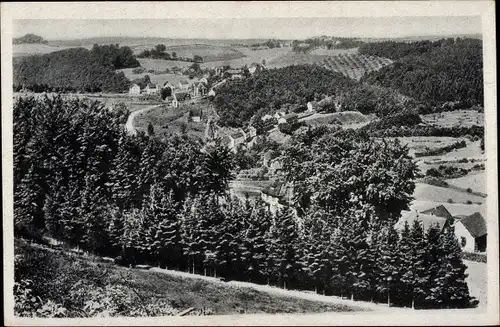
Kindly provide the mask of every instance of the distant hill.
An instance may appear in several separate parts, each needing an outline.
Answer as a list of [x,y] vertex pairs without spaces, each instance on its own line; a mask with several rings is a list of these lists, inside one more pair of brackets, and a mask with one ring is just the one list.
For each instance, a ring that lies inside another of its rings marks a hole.
[[23,36],[18,38],[14,38],[13,40],[13,44],[46,44],[49,42],[40,36],[33,34],[27,34]]
[[114,45],[105,45],[103,46],[95,46],[90,50],[83,48],[75,48],[58,51],[42,55],[37,55],[15,58],[14,62],[13,73],[14,90],[27,89],[36,92],[50,91],[62,92],[67,91],[72,92],[76,91],[91,92],[121,92],[128,89],[130,82],[122,72],[116,73],[116,69],[139,67],[139,63],[134,57],[131,49],[127,47],[118,47]]

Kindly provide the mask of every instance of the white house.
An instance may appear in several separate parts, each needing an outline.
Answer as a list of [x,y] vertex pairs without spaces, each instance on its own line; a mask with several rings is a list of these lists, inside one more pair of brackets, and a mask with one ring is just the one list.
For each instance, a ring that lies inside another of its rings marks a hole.
[[459,243],[464,251],[469,252],[485,252],[487,243],[487,227],[486,222],[483,216],[478,212],[471,215],[462,217],[454,224],[455,230],[455,234],[457,238]]
[[311,101],[307,103],[307,112],[313,113],[316,112],[317,108],[318,105],[316,101]]
[[208,91],[208,96],[216,97],[214,96],[216,95],[214,90],[212,89],[210,89],[209,93]]
[[268,114],[267,114],[262,117],[261,118],[262,121],[265,121],[273,118],[274,117]]
[[136,84],[134,84],[130,87],[129,92],[129,94],[132,95],[140,95],[141,91],[140,86]]
[[186,80],[181,80],[179,83],[179,89],[183,91],[187,91],[188,90],[190,85],[188,81]]
[[418,221],[421,225],[425,233],[430,227],[438,228],[440,232],[449,224],[450,224],[452,220],[442,217],[437,216],[432,214],[424,214],[417,211],[402,211],[401,217],[398,221],[394,226],[395,229],[400,232],[402,231],[406,221],[411,229],[414,221]]
[[160,87],[159,89],[158,85],[152,83],[148,83],[144,91],[147,94],[158,94],[160,90]]

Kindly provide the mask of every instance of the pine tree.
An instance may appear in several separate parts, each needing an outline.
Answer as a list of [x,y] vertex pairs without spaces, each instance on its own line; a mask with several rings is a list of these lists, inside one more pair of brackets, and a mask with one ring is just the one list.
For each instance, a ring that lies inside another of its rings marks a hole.
[[[378,276],[377,277],[377,291],[381,296],[386,296],[388,305],[395,301],[396,297],[396,291],[400,288],[401,280],[401,253],[398,247],[398,236],[393,226],[390,224],[383,227],[378,238],[379,244],[377,249],[379,253],[376,262]],[[394,298],[391,300],[391,296]]]
[[461,248],[456,238],[453,226],[448,226],[441,235],[439,241],[439,248],[440,268],[435,279],[436,283],[435,286],[441,294],[439,303],[442,307],[451,308],[463,308],[472,307],[477,305],[477,300],[470,296],[468,286],[466,280],[467,276],[466,271],[467,267],[463,262],[461,252]]
[[440,267],[440,246],[439,242],[440,238],[440,230],[439,226],[431,226],[426,233],[426,245],[425,266],[427,267],[426,278],[426,288],[425,307],[435,308],[440,306],[440,296],[443,290],[436,284],[436,279],[438,275]]
[[302,257],[300,252],[299,241],[300,238],[298,224],[291,209],[289,208],[282,208],[276,213],[275,220],[270,232],[271,242],[269,252],[269,259],[271,263],[271,270],[273,275],[277,277],[278,281],[285,289],[296,281],[303,268],[302,261]]

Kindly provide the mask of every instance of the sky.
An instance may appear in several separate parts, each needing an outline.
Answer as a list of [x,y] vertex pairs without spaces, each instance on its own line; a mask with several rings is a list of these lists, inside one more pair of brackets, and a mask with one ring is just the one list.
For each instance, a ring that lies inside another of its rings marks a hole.
[[18,37],[30,33],[37,34],[48,40],[62,40],[109,36],[179,38],[236,39],[265,38],[300,39],[322,35],[344,37],[386,38],[393,37],[454,35],[459,34],[481,34],[481,16],[435,16],[433,17],[324,17],[314,18],[308,17],[286,18],[241,18],[197,19],[181,18],[159,19],[101,19],[97,20],[83,19],[45,19],[13,20],[13,37]]

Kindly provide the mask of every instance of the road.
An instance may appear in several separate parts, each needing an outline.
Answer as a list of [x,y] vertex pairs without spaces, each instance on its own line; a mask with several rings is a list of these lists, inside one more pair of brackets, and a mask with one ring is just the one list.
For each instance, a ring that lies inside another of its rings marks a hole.
[[137,134],[137,130],[134,128],[133,123],[133,122],[135,118],[138,114],[142,113],[157,107],[159,107],[162,105],[154,105],[152,106],[146,107],[130,113],[130,114],[125,125],[125,128],[130,134],[135,135]]

